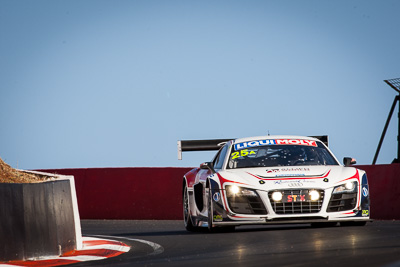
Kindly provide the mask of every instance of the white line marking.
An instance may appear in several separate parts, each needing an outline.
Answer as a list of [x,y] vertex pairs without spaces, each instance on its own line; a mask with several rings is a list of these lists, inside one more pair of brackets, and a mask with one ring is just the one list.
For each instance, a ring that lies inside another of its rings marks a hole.
[[[95,245],[85,244],[84,242],[82,250],[81,248],[80,251],[98,249],[105,249],[118,251],[127,252],[130,250],[130,247],[124,244],[99,244]],[[114,242],[118,242],[120,241],[112,240],[107,240],[91,237],[83,237],[83,242],[88,241],[97,241]]]
[[150,241],[139,239],[135,239],[123,237],[110,236],[104,235],[93,235],[91,236],[100,237],[111,238],[128,240],[143,243],[152,247],[154,251],[147,255],[155,255],[160,254],[164,252],[164,248],[160,245],[156,243]]
[[128,252],[130,249],[130,247],[128,246],[115,245],[109,244],[103,244],[101,245],[85,246],[80,250],[79,251],[91,250],[98,249],[104,249],[117,251]]
[[94,256],[78,255],[80,256],[76,256],[60,257],[55,258],[53,259],[65,260],[82,261],[87,261],[100,260],[107,259],[107,257]]

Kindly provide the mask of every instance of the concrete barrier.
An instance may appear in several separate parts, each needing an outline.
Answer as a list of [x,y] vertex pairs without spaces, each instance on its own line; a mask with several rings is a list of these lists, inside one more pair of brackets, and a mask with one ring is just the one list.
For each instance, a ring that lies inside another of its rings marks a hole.
[[15,184],[9,183],[0,185],[0,261],[19,260],[33,259],[38,257],[58,255],[71,251],[77,248],[76,230],[75,225],[70,180],[61,180],[39,183]]
[[[68,175],[73,175],[75,179],[80,215],[82,219],[160,219],[169,220],[182,219],[182,181],[183,175],[193,168],[101,168],[44,170],[47,172]],[[356,167],[367,171],[370,186],[371,206],[371,215],[373,219],[400,219],[400,179],[400,164],[391,164],[389,165],[364,165]]]

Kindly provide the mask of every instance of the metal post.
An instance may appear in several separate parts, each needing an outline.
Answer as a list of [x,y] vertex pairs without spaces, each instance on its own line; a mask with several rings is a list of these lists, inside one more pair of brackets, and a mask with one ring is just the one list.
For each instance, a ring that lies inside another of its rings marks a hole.
[[398,143],[397,160],[397,161],[395,162],[400,163],[400,94],[396,97],[399,104],[398,121],[398,134],[397,139]]
[[384,80],[385,84],[386,83],[392,88],[399,93],[399,95],[396,97],[399,102],[399,106],[398,121],[398,137],[397,135],[398,146],[397,159],[394,160],[398,163],[400,163],[400,82],[400,78],[396,78],[398,79]]
[[400,82],[400,78],[396,78],[398,79],[384,80],[385,84],[386,83],[397,92],[399,93],[395,98],[393,102],[392,106],[390,110],[389,115],[387,120],[383,131],[379,142],[378,147],[373,160],[373,165],[375,164],[382,144],[392,115],[397,102],[399,102],[398,123],[398,130],[397,143],[398,141],[397,157],[398,158],[394,159],[393,163],[398,162],[396,163],[400,163]]
[[[389,115],[385,124],[376,152],[373,160],[372,165],[375,165],[379,153],[388,127],[390,121],[395,107],[398,100],[398,96],[396,96],[394,100],[390,110]],[[400,117],[400,110],[399,112],[399,119]],[[399,139],[399,136],[398,137]]]

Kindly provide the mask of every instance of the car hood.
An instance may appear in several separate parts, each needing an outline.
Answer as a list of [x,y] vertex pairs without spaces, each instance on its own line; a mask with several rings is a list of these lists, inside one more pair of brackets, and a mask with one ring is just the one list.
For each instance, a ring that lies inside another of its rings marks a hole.
[[360,175],[358,170],[352,167],[334,166],[310,166],[292,167],[287,167],[254,168],[232,169],[223,171],[219,173],[220,181],[222,183],[236,183],[242,186],[247,186],[263,190],[280,189],[293,187],[300,188],[328,188],[344,182],[345,181],[354,178],[360,180]]

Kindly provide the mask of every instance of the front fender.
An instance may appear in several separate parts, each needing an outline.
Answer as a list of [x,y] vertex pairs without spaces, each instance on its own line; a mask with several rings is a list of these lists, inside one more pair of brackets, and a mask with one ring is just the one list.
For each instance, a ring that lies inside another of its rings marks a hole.
[[228,217],[229,212],[227,208],[227,204],[225,198],[225,190],[221,189],[220,190],[220,185],[216,181],[211,178],[209,178],[207,183],[208,187],[208,191],[209,197],[213,204],[212,205],[213,209],[212,210],[212,218],[213,222],[217,222],[230,221]]

